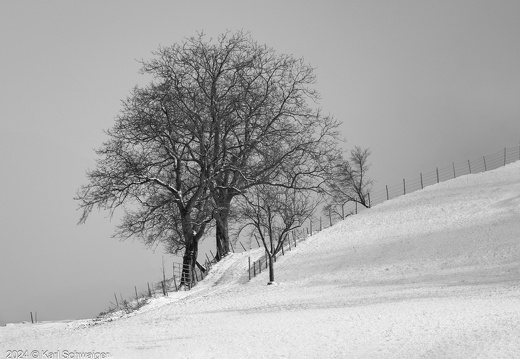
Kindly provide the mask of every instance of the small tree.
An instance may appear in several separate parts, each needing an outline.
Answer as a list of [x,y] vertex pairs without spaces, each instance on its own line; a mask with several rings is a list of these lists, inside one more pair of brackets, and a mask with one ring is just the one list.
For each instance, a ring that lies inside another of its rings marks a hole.
[[239,232],[249,227],[251,235],[256,235],[261,239],[268,258],[269,266],[269,284],[274,283],[274,258],[282,249],[282,247],[287,240],[290,232],[302,226],[305,221],[311,217],[316,207],[318,202],[311,199],[309,191],[295,188],[265,185],[260,185],[253,188],[244,195],[240,204],[241,214],[243,218],[243,226]]
[[357,145],[351,152],[348,160],[342,160],[338,161],[334,169],[328,178],[327,184],[329,196],[328,202],[324,209],[325,213],[334,213],[340,215],[343,219],[352,213],[345,214],[344,207],[347,202],[355,202],[360,204],[367,208],[371,207],[368,198],[373,182],[367,175],[369,169],[368,158],[372,152],[368,149],[363,149]]

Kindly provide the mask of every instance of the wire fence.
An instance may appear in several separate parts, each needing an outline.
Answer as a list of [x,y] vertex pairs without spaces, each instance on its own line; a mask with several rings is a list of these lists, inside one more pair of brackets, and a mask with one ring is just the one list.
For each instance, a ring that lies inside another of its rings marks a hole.
[[[417,191],[429,186],[465,175],[478,173],[492,170],[520,160],[520,146],[507,148],[495,153],[475,159],[456,163],[443,167],[437,167],[432,172],[420,173],[417,177],[410,180],[403,179],[401,183],[385,187],[377,191],[369,192],[368,197],[369,208],[391,199]],[[183,272],[183,263],[174,261],[172,265],[172,277],[167,278],[163,272],[163,280],[157,283],[147,284],[147,289],[139,294],[136,285],[135,290],[135,301],[124,300],[120,294],[120,301],[114,292],[115,302],[111,311],[120,310],[133,311],[146,303],[146,298],[154,297],[161,294],[167,296],[169,291],[189,290],[206,277],[216,261],[215,255],[210,250],[210,255],[206,254],[204,264],[197,263],[195,270],[188,266]],[[310,236],[345,219],[349,216],[361,212],[366,209],[357,203],[349,202],[343,207],[341,212],[331,212],[326,216],[314,216],[299,228],[294,230],[288,234],[278,252],[273,255],[274,263],[279,256],[291,251]],[[230,246],[233,252],[244,252],[258,248],[263,248],[263,244],[255,237],[247,239],[241,239]],[[252,263],[250,256],[248,270],[250,279],[268,269],[269,263],[267,252]],[[36,322],[33,318],[31,312],[31,321]]]
[[[277,259],[280,255],[284,256],[286,252],[291,252],[293,248],[297,247],[298,243],[302,242],[306,240],[308,236],[304,228],[298,228],[300,229],[295,229],[288,233],[284,239],[280,248],[277,252],[273,254],[273,260],[275,264]],[[269,257],[266,251],[266,253],[256,260],[251,263],[251,257],[248,258],[248,273],[249,281],[257,275],[262,273],[262,270],[268,270],[269,264]],[[261,243],[257,242],[259,248]]]
[[206,277],[210,270],[212,266],[217,262],[214,256],[212,260],[207,259],[204,264],[200,264],[197,260],[195,268],[193,268],[188,264],[179,263],[173,262],[173,274],[171,278],[167,280],[168,289],[177,291],[182,288],[183,285],[185,290],[189,290]]
[[[206,259],[203,265],[197,261],[194,269],[188,264],[183,264],[183,262],[172,262],[172,277],[167,277],[167,271],[163,264],[163,279],[158,282],[147,282],[145,289],[139,292],[137,286],[133,286],[135,295],[129,298],[124,298],[120,292],[119,296],[114,292],[114,302],[110,302],[109,310],[100,313],[96,319],[94,319],[94,323],[101,320],[111,314],[117,312],[128,314],[140,308],[149,302],[150,299],[160,296],[168,296],[168,293],[173,291],[190,290],[206,277],[209,273],[212,267],[217,261],[215,257],[210,251],[211,257],[206,254]],[[32,323],[37,322],[37,317],[33,319],[32,311],[30,314]]]
[[507,164],[520,160],[520,146],[515,147],[506,148],[493,154],[474,159],[456,163],[454,162],[450,165],[443,167],[436,167],[435,170],[425,173],[421,173],[416,178],[409,180],[403,179],[402,183],[391,186],[387,186],[383,189],[369,193],[371,206],[381,203],[387,200],[420,190],[426,187],[465,175],[478,173],[496,169]]
[[[415,192],[429,186],[465,175],[479,173],[493,170],[506,165],[520,160],[520,146],[504,148],[504,149],[493,154],[474,159],[456,163],[443,167],[437,167],[432,171],[424,173],[420,173],[416,178],[409,180],[404,179],[401,183],[389,186],[387,185],[382,189],[368,193],[368,202],[370,207],[400,196]],[[294,237],[294,240],[285,240],[281,253],[283,255],[292,248],[296,247],[297,243],[304,240],[308,237],[343,220],[350,215],[354,215],[366,209],[365,207],[357,203],[349,202],[339,211],[331,211],[325,216],[321,216],[313,217],[302,226],[299,231],[289,235]],[[253,278],[264,270],[268,269],[268,257],[266,253],[259,259],[253,262],[249,261],[249,279]],[[249,249],[261,247],[261,243],[256,242],[257,246],[254,246],[255,242],[249,240],[244,247],[243,242],[238,242],[245,252],[248,245]],[[276,262],[276,254],[274,258]]]

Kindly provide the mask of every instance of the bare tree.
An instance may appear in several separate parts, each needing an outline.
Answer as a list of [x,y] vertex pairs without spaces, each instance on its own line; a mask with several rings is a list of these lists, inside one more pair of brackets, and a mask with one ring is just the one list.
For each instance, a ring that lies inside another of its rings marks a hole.
[[318,201],[313,199],[308,190],[285,187],[265,185],[260,185],[253,188],[245,194],[240,202],[241,214],[243,221],[243,225],[239,231],[238,235],[244,230],[249,229],[251,235],[259,237],[263,244],[269,263],[269,284],[274,283],[274,258],[281,251],[282,247],[288,238],[290,232],[302,226],[305,221],[311,217],[316,208]]
[[[123,206],[126,213],[115,235],[125,238],[135,235],[151,246],[163,242],[171,253],[184,250],[185,267],[195,267],[199,241],[211,223],[215,222],[218,259],[230,252],[229,224],[233,198],[256,186],[264,184],[291,187],[302,178],[313,179],[304,183],[313,189],[323,186],[325,169],[336,155],[335,142],[337,123],[331,116],[324,116],[316,106],[319,96],[312,87],[315,82],[314,68],[289,55],[279,55],[266,46],[257,44],[247,33],[224,33],[214,41],[201,34],[169,47],[161,47],[150,61],[142,61],[142,73],[153,79],[145,88],[136,88],[125,102],[113,128],[107,132],[109,139],[97,152],[99,159],[96,169],[87,173],[88,184],[80,188],[76,197],[83,212],[80,222],[84,222],[94,207],[112,211]],[[279,183],[282,174],[291,177],[291,182]]]
[[368,158],[372,152],[368,149],[363,149],[356,145],[353,150],[351,150],[349,160],[339,160],[334,169],[330,175],[327,183],[329,196],[328,202],[324,209],[329,214],[333,213],[341,216],[343,219],[352,213],[345,214],[344,207],[348,202],[355,202],[360,204],[367,208],[370,206],[368,198],[373,182],[367,175],[370,166],[368,162]]
[[[210,198],[208,190],[209,179],[206,164],[211,159],[207,150],[208,140],[201,131],[201,124],[194,118],[189,116],[178,108],[176,99],[164,89],[164,83],[152,84],[142,89],[136,88],[128,99],[123,102],[123,108],[113,127],[106,132],[109,138],[96,152],[99,157],[95,169],[87,172],[88,183],[79,189],[76,197],[83,212],[79,223],[84,223],[94,207],[114,212],[118,208],[123,207],[124,216],[115,235],[122,238],[134,236],[142,239],[147,245],[152,246],[162,243],[172,252],[184,250],[184,267],[194,267],[198,250],[198,244],[210,219]],[[188,275],[183,275],[184,280],[190,280]]]
[[279,172],[286,171],[285,164],[291,162],[294,179],[311,174],[318,177],[321,169],[329,162],[323,160],[324,156],[334,157],[334,138],[338,123],[329,116],[324,116],[319,109],[311,106],[316,104],[320,95],[311,87],[315,82],[314,69],[301,59],[296,59],[289,55],[279,55],[273,50],[252,40],[248,34],[238,32],[222,34],[215,42],[207,41],[203,34],[188,40],[183,44],[160,49],[155,59],[145,64],[144,71],[156,73],[161,79],[171,79],[170,91],[183,95],[182,110],[206,123],[204,130],[211,141],[211,155],[207,171],[211,179],[209,186],[214,205],[213,216],[215,220],[217,255],[219,259],[230,251],[229,222],[234,197],[259,184],[272,183]]

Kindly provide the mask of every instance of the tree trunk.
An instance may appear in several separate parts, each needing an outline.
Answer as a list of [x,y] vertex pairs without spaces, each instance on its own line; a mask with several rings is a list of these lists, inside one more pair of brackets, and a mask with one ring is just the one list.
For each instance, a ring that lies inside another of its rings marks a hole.
[[273,255],[269,255],[268,257],[269,261],[269,280],[268,284],[272,284],[274,281],[274,270]]
[[198,253],[198,242],[193,238],[190,244],[186,246],[185,252],[183,256],[183,265],[180,285],[191,288],[193,286],[194,272],[196,264],[196,261]]
[[230,247],[229,230],[228,226],[230,209],[230,201],[225,200],[225,203],[219,203],[219,212],[215,215],[216,225],[216,242],[217,256],[216,254],[217,261],[221,260],[222,258],[230,252]]
[[228,227],[228,217],[222,217],[216,220],[216,245],[217,253],[216,258],[218,262],[226,255],[230,252],[230,245]]

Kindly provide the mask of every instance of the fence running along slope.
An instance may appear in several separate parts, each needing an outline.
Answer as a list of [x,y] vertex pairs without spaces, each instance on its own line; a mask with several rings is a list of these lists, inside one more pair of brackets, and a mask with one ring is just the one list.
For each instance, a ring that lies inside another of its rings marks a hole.
[[[384,189],[377,191],[369,192],[368,201],[371,207],[388,200],[420,190],[428,186],[466,175],[479,173],[492,170],[520,160],[520,146],[503,149],[495,153],[472,160],[455,163],[441,168],[437,167],[432,171],[425,173],[421,173],[416,178],[409,180],[404,179],[401,183],[391,186],[385,185]],[[281,247],[280,251],[273,257],[276,263],[276,257],[291,251],[299,242],[304,241],[307,237],[344,219],[341,215],[331,214],[327,216],[321,216],[312,218],[300,227],[289,234]],[[180,287],[180,280],[182,276],[182,262],[173,262],[173,275],[169,278],[164,277],[162,281],[151,285],[147,284],[148,290],[139,295],[135,286],[137,309],[139,306],[139,298],[156,296],[158,292],[165,295],[172,290],[179,291]],[[216,262],[215,257],[210,250],[211,257],[206,256],[201,265],[196,267],[194,271],[189,271],[191,277],[182,289],[189,290],[207,275],[211,268]],[[252,263],[249,258],[249,279],[264,271],[268,270],[268,259],[266,253]],[[232,252],[244,252],[252,249],[263,248],[262,243],[257,239],[251,238],[247,241],[241,240],[232,245]],[[364,210],[363,206],[349,202],[344,207],[345,217],[356,214]],[[121,309],[121,305],[118,301],[116,293],[115,295],[116,304],[110,311]],[[121,296],[121,301],[127,302]]]
[[[391,186],[385,185],[384,189],[377,191],[370,192],[368,195],[368,203],[373,206],[394,198],[423,189],[428,186],[453,179],[464,175],[480,173],[492,170],[520,160],[520,146],[507,148],[492,154],[475,159],[457,163],[453,162],[448,166],[442,167],[426,173],[421,173],[416,178],[409,180],[404,179],[401,183]],[[330,213],[329,215],[312,218],[307,222],[296,232],[289,235],[287,240],[278,255],[284,255],[286,251],[290,250],[296,246],[298,242],[305,240],[307,236],[320,231],[344,219],[341,215]],[[263,271],[268,269],[267,265],[268,263],[267,255],[264,255],[256,261],[249,263],[249,277],[250,279]],[[356,203],[349,202],[344,206],[343,211],[339,210],[345,214],[345,217],[356,214],[366,208]],[[250,249],[259,248],[261,244],[250,239],[244,247],[243,240],[234,245],[237,247],[239,243],[241,248],[245,251],[248,246]]]

